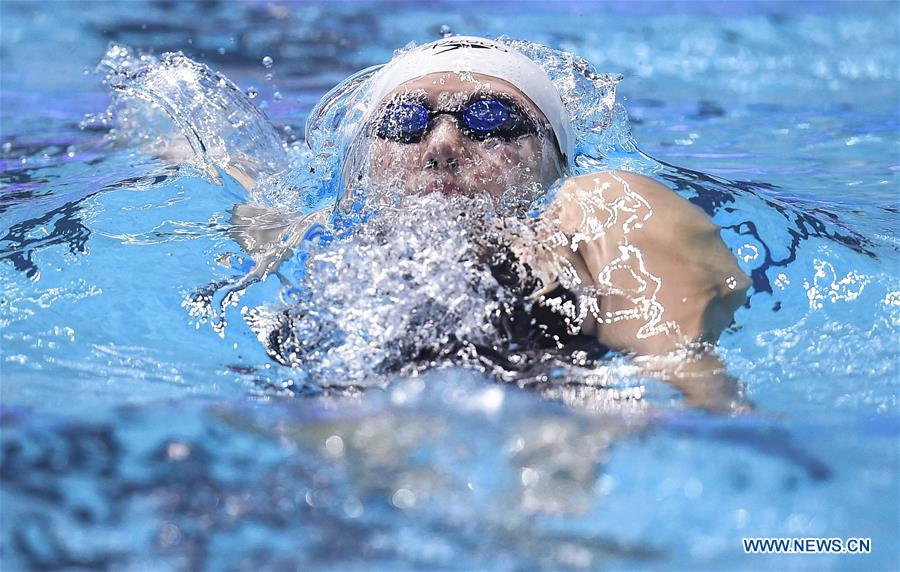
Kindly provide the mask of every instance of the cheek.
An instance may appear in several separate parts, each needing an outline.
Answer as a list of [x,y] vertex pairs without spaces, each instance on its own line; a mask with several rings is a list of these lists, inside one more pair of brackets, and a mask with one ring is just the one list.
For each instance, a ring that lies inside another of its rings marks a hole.
[[369,156],[370,176],[377,182],[413,171],[415,165],[419,164],[419,145],[408,145],[376,139],[370,145]]
[[481,154],[480,170],[485,177],[494,178],[509,184],[526,181],[537,180],[540,176],[540,154],[535,143],[527,139],[506,143],[501,143],[493,147],[488,145]]

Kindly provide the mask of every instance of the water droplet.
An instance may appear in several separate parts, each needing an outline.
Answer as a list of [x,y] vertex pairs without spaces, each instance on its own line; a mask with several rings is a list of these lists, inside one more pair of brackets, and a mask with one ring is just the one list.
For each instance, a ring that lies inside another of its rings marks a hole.
[[439,30],[439,35],[440,33],[441,37],[445,38],[449,37],[453,35],[453,33],[451,29],[448,25],[444,24],[443,26],[442,24]]
[[273,65],[274,61],[273,60],[270,56],[266,56],[262,58],[262,63],[265,68],[270,69]]
[[66,155],[71,158],[75,156],[75,145],[71,145],[67,147],[66,151]]
[[243,272],[249,272],[253,270],[255,266],[255,262],[251,259],[245,259],[241,257],[236,257],[235,263],[234,267]]
[[276,101],[281,101],[283,98],[282,94],[280,92],[276,91],[273,95],[273,99]]
[[256,88],[255,87],[251,87],[247,90],[246,94],[249,99],[254,99],[258,96],[258,92]]

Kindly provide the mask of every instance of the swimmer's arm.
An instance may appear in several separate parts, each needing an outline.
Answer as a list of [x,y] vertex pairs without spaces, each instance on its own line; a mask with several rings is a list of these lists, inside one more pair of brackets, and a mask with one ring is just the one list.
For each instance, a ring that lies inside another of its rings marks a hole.
[[[303,231],[323,217],[311,218],[249,203],[236,203],[232,209],[228,234],[254,261],[254,268],[237,283],[241,286],[253,279],[262,279],[278,269],[279,265],[293,254],[292,250],[300,240]],[[240,159],[233,157],[223,164],[215,165],[219,173],[209,173],[219,177],[226,186],[240,187],[238,191],[251,193],[255,186],[261,170],[259,163],[248,157],[242,155]],[[148,150],[163,160],[173,164],[186,164],[194,159],[194,151],[183,137],[174,137]]]
[[[656,181],[634,173],[612,172],[580,176],[566,182],[550,211],[556,215],[563,232],[577,243],[576,250],[565,253],[581,281],[598,292],[598,315],[588,317],[583,328],[609,347],[635,357],[649,371],[682,390],[690,403],[704,406],[733,400],[738,384],[726,375],[721,363],[711,350],[694,352],[692,358],[671,360],[662,357],[687,348],[709,347],[717,341],[722,331],[730,324],[735,311],[745,302],[750,281],[719,236],[719,229],[703,211]],[[655,316],[648,328],[648,314]]]
[[[158,139],[145,145],[143,150],[169,164],[181,166],[196,163],[196,155],[185,137],[173,133],[171,137]],[[242,155],[241,158],[230,157],[228,160],[216,165],[210,170],[209,175],[214,178],[218,176],[214,171],[216,167],[222,170],[237,182],[244,191],[250,192],[254,187],[261,171],[260,163],[251,158]]]
[[664,356],[638,356],[633,358],[645,374],[666,382],[680,391],[684,396],[685,402],[688,406],[707,410],[733,412],[752,410],[752,406],[744,397],[742,387],[738,380],[728,374],[724,364],[712,348],[705,347],[695,351],[678,352]]
[[225,172],[233,178],[242,188],[248,192],[252,191],[256,184],[256,181],[252,174],[248,174],[248,172],[252,173],[251,169],[245,169],[233,164],[229,164],[225,170]]

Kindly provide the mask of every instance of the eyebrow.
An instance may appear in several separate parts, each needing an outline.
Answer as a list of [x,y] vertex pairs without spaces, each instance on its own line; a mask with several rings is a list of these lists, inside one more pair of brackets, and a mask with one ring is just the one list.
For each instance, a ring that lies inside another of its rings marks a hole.
[[528,112],[525,102],[511,94],[500,92],[491,91],[484,92],[475,92],[467,99],[465,105],[469,105],[478,101],[488,99],[495,99],[512,106],[522,112]]
[[409,91],[400,92],[389,98],[386,102],[387,104],[396,103],[410,103],[429,104],[430,102],[427,93],[422,89]]
[[[461,105],[462,108],[476,102],[487,99],[496,99],[510,105],[523,114],[532,114],[533,112],[529,109],[528,102],[510,93],[491,90],[482,91],[476,90],[468,96],[468,97]],[[396,94],[387,101],[388,105],[395,103],[414,103],[424,105],[430,109],[434,109],[435,97],[429,95],[423,90],[419,89],[405,92],[400,92]]]

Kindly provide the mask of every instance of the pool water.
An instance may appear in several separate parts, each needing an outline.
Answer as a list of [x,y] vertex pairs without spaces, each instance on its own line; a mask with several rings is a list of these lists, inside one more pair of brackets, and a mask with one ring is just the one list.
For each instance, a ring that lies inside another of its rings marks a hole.
[[[245,2],[52,3],[4,1],[0,7],[0,164],[0,399],[0,563],[3,569],[605,569],[896,569],[900,564],[900,468],[897,349],[900,302],[898,239],[900,45],[897,3],[638,3],[340,4]],[[192,292],[241,270],[241,250],[227,233],[235,195],[196,170],[176,169],[110,132],[102,117],[111,96],[94,69],[112,41],[157,53],[178,50],[226,75],[249,92],[289,145],[301,145],[305,120],[319,98],[349,73],[385,60],[402,44],[436,39],[443,25],[458,33],[526,39],[578,53],[603,72],[624,74],[617,94],[640,152],[617,156],[623,164],[646,169],[710,213],[753,284],[750,298],[720,342],[719,352],[756,409],[735,417],[691,410],[671,388],[639,376],[622,357],[612,357],[602,384],[555,382],[544,392],[502,382],[472,368],[450,367],[371,383],[313,382],[271,360],[240,311],[277,303],[286,292],[275,277],[249,288],[218,330],[189,312]],[[743,537],[871,537],[872,554],[748,555],[740,545]],[[643,400],[609,397],[638,387]]]

